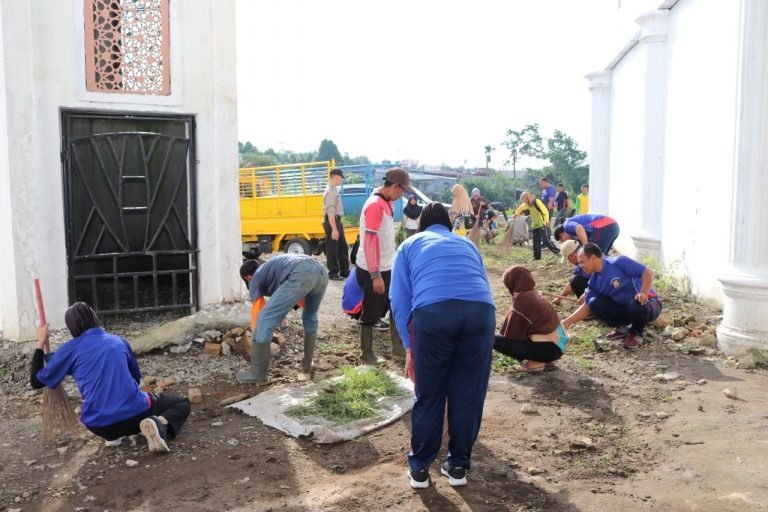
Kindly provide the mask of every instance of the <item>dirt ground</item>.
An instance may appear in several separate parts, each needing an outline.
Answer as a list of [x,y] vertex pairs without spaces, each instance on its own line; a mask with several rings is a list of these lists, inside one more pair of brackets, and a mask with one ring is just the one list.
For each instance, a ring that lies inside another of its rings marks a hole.
[[[161,350],[138,359],[144,375],[169,384],[167,391],[184,394],[191,385],[201,387],[204,396],[168,455],[151,455],[142,438],[111,448],[84,430],[49,445],[40,442],[41,398],[27,385],[29,356],[17,345],[0,340],[0,510],[45,511],[285,510],[292,511],[423,510],[456,511],[744,511],[768,509],[768,413],[766,407],[767,372],[741,369],[737,360],[724,357],[703,342],[719,322],[719,313],[677,293],[662,277],[658,285],[665,307],[664,320],[675,325],[649,328],[643,348],[630,352],[599,339],[608,329],[592,321],[572,329],[573,340],[557,371],[533,375],[517,373],[511,360],[496,356],[468,487],[452,489],[434,464],[431,474],[434,485],[425,491],[412,491],[405,476],[411,416],[357,440],[328,447],[290,438],[252,418],[222,407],[219,401],[238,393],[256,394],[264,389],[237,384],[233,372],[246,364],[236,355],[213,358],[203,354],[200,344],[181,354]],[[322,308],[320,342],[316,357],[316,380],[332,375],[338,366],[356,362],[357,326],[340,312],[341,283],[331,282]],[[502,270],[512,263],[527,263],[543,290],[556,291],[566,282],[570,271],[549,254],[540,262],[530,263],[530,248],[483,247],[501,321],[510,302],[500,280]],[[292,312],[282,328],[289,344],[273,363],[271,385],[294,380],[301,355],[300,317]],[[116,322],[108,327],[129,337],[136,334],[136,323]],[[692,331],[679,342],[669,336],[676,325]],[[72,382],[65,387],[76,407],[79,396]],[[383,332],[377,340],[379,353],[388,353]],[[557,307],[564,316],[572,308],[570,304]],[[726,397],[725,387],[736,394]]]

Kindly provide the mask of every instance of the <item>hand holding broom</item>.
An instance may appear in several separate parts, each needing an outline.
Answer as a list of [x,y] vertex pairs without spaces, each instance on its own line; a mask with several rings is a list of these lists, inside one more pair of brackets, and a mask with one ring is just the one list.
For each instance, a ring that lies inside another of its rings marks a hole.
[[[73,431],[77,424],[77,420],[63,386],[60,385],[52,389],[46,386],[43,391],[42,431],[41,436],[44,441],[52,441],[55,437],[56,428],[69,432]],[[50,352],[49,335],[49,329],[46,319],[39,279],[35,278],[34,284],[40,322],[37,332],[38,336],[37,347],[47,353]]]

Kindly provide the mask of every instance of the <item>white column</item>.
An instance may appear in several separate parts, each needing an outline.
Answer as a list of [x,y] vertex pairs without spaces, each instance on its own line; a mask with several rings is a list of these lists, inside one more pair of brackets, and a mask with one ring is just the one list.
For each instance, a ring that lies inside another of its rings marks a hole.
[[729,264],[729,268],[721,278],[725,296],[722,322],[718,328],[719,346],[728,354],[739,354],[750,348],[768,349],[768,218],[765,214],[764,196],[768,186],[768,57],[768,4],[763,0],[743,0],[741,15],[735,160],[734,165]]
[[[43,235],[42,225],[50,214],[45,197],[51,194],[60,194],[60,190],[51,190],[48,183],[41,180],[41,169],[36,165],[39,143],[34,131],[37,118],[33,65],[34,54],[31,3],[17,2],[2,2],[0,9],[0,78],[3,83],[0,89],[0,199],[0,265],[0,303],[4,337],[13,340],[32,339],[35,335],[36,307],[33,292],[32,278],[39,276],[45,268],[46,258],[59,256],[51,254]],[[49,274],[42,275],[43,291],[50,280]],[[48,311],[49,323],[56,324],[54,313]]]
[[661,261],[661,246],[665,149],[666,106],[668,79],[668,62],[667,41],[669,10],[654,10],[637,17],[636,22],[642,29],[639,43],[645,53],[646,64],[645,75],[645,103],[643,149],[643,173],[641,178],[642,188],[641,231],[632,235],[638,256],[647,256]]
[[589,81],[589,89],[591,93],[591,145],[589,155],[590,210],[594,212],[608,214],[609,210],[610,182],[610,140],[612,77],[612,71],[598,71],[587,74],[585,78]]

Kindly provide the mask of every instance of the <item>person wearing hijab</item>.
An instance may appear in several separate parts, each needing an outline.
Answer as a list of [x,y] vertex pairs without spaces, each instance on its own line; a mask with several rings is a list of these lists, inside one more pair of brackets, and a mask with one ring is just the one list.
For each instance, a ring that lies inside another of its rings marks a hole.
[[423,208],[417,204],[417,199],[415,195],[412,194],[403,210],[404,221],[403,223],[408,238],[413,235],[418,231],[419,221]]
[[[471,217],[472,205],[468,194],[465,187],[459,184],[454,184],[450,189],[453,197],[451,207],[449,211],[450,222],[456,232],[458,223],[460,229],[470,229],[472,226]],[[462,219],[461,222],[457,222],[458,217]]]
[[466,238],[452,233],[448,212],[440,202],[432,202],[423,209],[418,233],[400,244],[394,259],[390,297],[393,318],[406,348],[406,374],[415,384],[415,403],[412,411],[411,446],[409,457],[409,474],[411,487],[418,489],[430,487],[429,467],[439,453],[443,430],[444,413],[447,401],[450,439],[447,454],[440,470],[452,487],[466,485],[473,447],[479,432],[491,365],[493,336],[495,328],[495,305],[482,258],[477,248]]
[[73,338],[51,354],[49,342],[49,326],[45,324],[37,328],[37,347],[33,355],[30,382],[33,388],[56,388],[67,375],[71,375],[77,384],[83,399],[80,421],[94,434],[105,439],[107,445],[114,446],[119,445],[123,437],[141,433],[146,437],[150,452],[170,452],[168,441],[176,437],[192,409],[187,398],[163,393],[157,394],[143,392],[139,386],[141,375],[137,361],[129,344],[125,339],[109,333],[99,326],[97,315],[89,305],[83,302],[77,302],[66,310],[65,322]]
[[535,282],[529,270],[522,266],[517,265],[509,268],[503,273],[503,281],[513,297],[513,302],[502,325],[500,334],[494,336],[494,349],[521,362],[520,370],[528,372],[536,372],[544,370],[546,363],[550,363],[560,358],[565,351],[568,340],[568,336],[551,304],[535,289]]

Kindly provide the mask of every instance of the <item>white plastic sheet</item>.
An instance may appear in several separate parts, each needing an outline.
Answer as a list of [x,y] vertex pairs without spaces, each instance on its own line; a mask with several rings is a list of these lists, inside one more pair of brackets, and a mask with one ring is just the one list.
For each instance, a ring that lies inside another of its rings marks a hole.
[[285,411],[292,406],[300,405],[321,390],[321,385],[317,383],[306,385],[283,385],[275,387],[256,396],[228,406],[237,409],[250,416],[257,417],[266,425],[282,431],[294,437],[311,437],[315,442],[323,444],[350,440],[394,422],[412,409],[414,400],[412,383],[400,375],[389,373],[390,378],[407,393],[403,395],[380,400],[381,409],[380,413],[372,417],[337,425],[323,419],[314,417],[298,418],[286,415]]

